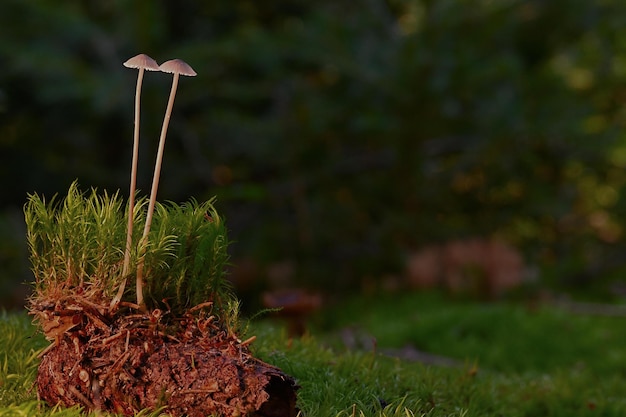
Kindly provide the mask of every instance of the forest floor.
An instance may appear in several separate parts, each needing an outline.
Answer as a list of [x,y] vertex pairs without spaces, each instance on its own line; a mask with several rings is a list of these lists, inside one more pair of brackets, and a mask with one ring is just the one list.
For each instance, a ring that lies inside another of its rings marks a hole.
[[[354,298],[327,307],[311,320],[308,333],[303,338],[289,338],[282,324],[271,319],[256,320],[250,323],[245,336],[257,336],[252,349],[255,355],[296,378],[301,388],[298,394],[298,403],[302,416],[459,416],[626,416],[626,340],[623,336],[626,320],[619,307],[605,309],[587,305],[569,304],[483,303],[472,301],[451,300],[438,294],[405,294]],[[79,417],[80,410],[44,406],[38,402],[33,384],[39,360],[36,354],[48,344],[31,324],[25,312],[0,314],[0,416],[30,416]],[[140,412],[144,416],[159,416],[161,412]]]

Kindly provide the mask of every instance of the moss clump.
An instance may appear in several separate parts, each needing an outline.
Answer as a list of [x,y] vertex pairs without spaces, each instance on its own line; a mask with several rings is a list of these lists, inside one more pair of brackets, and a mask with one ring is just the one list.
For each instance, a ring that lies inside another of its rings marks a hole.
[[[111,302],[124,278],[133,278],[139,259],[143,257],[145,276],[145,293],[147,309],[167,309],[175,316],[198,304],[209,301],[213,302],[213,311],[219,310],[221,320],[236,324],[238,303],[224,276],[225,266],[228,260],[227,249],[228,242],[224,222],[214,208],[213,200],[201,204],[194,200],[182,204],[168,203],[156,203],[152,228],[145,242],[138,233],[134,233],[129,277],[123,277],[122,270],[126,233],[126,215],[123,202],[118,194],[100,194],[94,189],[83,193],[75,182],[64,199],[54,197],[48,202],[37,194],[30,195],[25,210],[30,257],[35,278],[31,304],[37,304],[41,301],[79,295],[101,305]],[[144,197],[137,202],[133,215],[136,230],[141,230],[146,218],[145,210],[146,201]],[[127,286],[122,302],[131,303],[135,298],[135,286]]]

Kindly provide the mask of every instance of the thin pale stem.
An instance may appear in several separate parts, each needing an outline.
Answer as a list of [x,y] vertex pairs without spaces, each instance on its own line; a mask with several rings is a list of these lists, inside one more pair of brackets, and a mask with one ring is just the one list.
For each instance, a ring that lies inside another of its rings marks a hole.
[[160,136],[159,145],[153,178],[150,197],[144,230],[141,242],[141,255],[139,259],[137,267],[136,284],[137,304],[144,307],[143,290],[143,273],[145,249],[147,245],[147,237],[151,226],[156,199],[162,163],[165,141],[178,84],[179,74],[175,72],[174,76],[165,116]]
[[140,68],[138,74],[135,99],[135,115],[134,132],[133,151],[131,169],[127,230],[127,235],[122,274],[123,280],[114,299],[111,302],[111,308],[114,308],[120,302],[124,292],[127,281],[128,272],[130,263],[130,257],[132,242],[132,238],[134,219],[134,211],[137,171],[139,143],[140,117],[140,107],[141,91],[144,72],[144,68]]

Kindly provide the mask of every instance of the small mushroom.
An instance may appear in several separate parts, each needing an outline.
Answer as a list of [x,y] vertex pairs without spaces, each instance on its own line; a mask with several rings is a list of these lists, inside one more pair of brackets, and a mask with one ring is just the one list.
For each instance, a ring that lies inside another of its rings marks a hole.
[[138,74],[135,98],[135,110],[133,150],[130,183],[127,234],[127,236],[122,274],[123,280],[116,296],[111,302],[111,307],[114,308],[121,301],[126,284],[130,261],[130,250],[131,250],[134,214],[135,193],[136,189],[137,166],[139,142],[140,114],[140,102],[143,76],[145,70],[154,71],[159,71],[158,63],[146,54],[139,54],[127,60],[123,65],[128,68],[139,69]]
[[[189,76],[197,76],[196,72],[186,63],[179,59],[174,59],[165,62],[159,66],[160,71],[173,74],[173,81],[160,137],[149,203],[146,217],[146,221],[142,238],[142,243],[145,245],[151,225],[156,199],[166,136],[180,75]],[[141,258],[138,264],[136,282],[137,304],[143,307],[143,258]]]

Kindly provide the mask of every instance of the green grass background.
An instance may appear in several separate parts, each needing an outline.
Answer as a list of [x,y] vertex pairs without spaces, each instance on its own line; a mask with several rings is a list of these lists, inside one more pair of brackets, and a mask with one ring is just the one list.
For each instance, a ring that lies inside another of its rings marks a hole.
[[[500,303],[487,304],[465,301],[451,301],[434,293],[370,298],[356,298],[328,308],[312,321],[311,334],[299,339],[288,339],[281,324],[267,319],[250,323],[247,333],[256,335],[255,354],[296,377],[301,387],[298,404],[304,416],[568,416],[626,416],[626,339],[622,337],[625,318],[572,314],[555,306],[531,307],[522,304]],[[0,321],[0,416],[79,416],[79,410],[44,406],[36,401],[36,391],[33,386],[37,363],[36,353],[47,344],[24,313],[2,314]],[[387,348],[407,346],[453,359],[460,365],[445,367],[412,362],[384,354]],[[341,341],[341,333],[346,329],[376,340],[376,348],[348,349]],[[145,412],[144,415],[159,415],[159,412]]]

